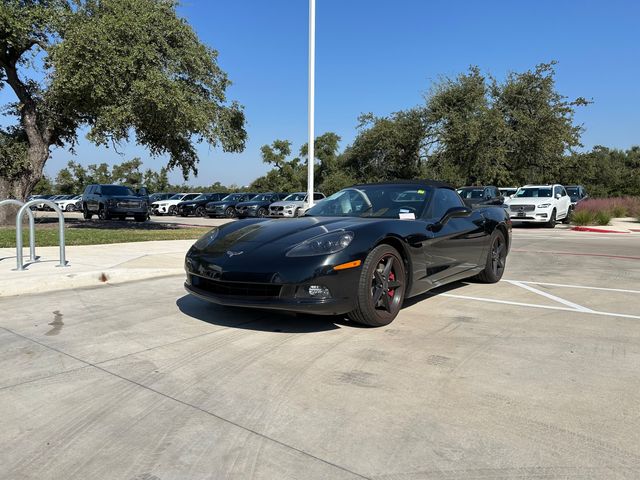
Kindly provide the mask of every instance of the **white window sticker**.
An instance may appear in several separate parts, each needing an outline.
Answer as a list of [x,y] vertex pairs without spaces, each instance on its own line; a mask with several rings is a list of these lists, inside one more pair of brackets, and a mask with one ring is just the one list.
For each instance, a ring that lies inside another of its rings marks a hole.
[[406,220],[415,220],[415,214],[411,212],[409,213],[408,213],[403,212],[399,213],[399,219]]

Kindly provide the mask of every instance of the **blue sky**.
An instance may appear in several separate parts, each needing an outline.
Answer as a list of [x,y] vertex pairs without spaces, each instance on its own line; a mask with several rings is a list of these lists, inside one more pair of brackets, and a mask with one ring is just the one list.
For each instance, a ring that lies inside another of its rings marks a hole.
[[[577,113],[576,121],[585,125],[583,140],[586,149],[598,144],[624,149],[640,143],[640,47],[637,30],[640,6],[638,1],[518,1],[386,0],[317,0],[316,73],[316,135],[331,130],[341,135],[343,147],[354,139],[358,114],[368,112],[383,115],[420,104],[430,85],[442,75],[454,76],[473,64],[501,79],[508,71],[522,71],[553,59],[557,61],[557,90],[572,98],[583,95],[595,102]],[[245,106],[249,139],[244,153],[230,154],[200,146],[200,175],[189,182],[194,184],[229,183],[246,184],[267,170],[260,158],[259,148],[277,138],[292,140],[295,150],[306,141],[307,103],[307,36],[308,4],[306,0],[184,0],[179,10],[206,43],[219,51],[219,62],[234,84],[227,93]],[[84,164],[105,162],[115,163],[140,155],[148,166],[159,168],[167,159],[152,159],[145,150],[130,144],[121,149],[123,156],[81,140],[75,157],[65,150],[55,150],[45,170],[53,175],[72,158]],[[0,103],[9,99],[7,90],[0,93]],[[173,172],[171,179],[181,181],[180,172]]]

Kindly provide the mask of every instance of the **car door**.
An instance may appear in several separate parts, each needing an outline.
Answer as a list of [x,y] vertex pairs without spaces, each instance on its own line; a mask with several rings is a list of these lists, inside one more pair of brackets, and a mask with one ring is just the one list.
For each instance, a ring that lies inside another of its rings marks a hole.
[[553,191],[553,195],[556,200],[557,209],[556,218],[564,218],[568,214],[568,210],[570,206],[571,202],[570,198],[563,187],[559,185],[555,185]]
[[440,188],[435,190],[433,199],[428,210],[426,220],[428,225],[435,225],[428,232],[429,239],[422,245],[426,266],[425,279],[431,284],[436,285],[451,277],[481,265],[485,258],[485,254],[489,239],[489,234],[485,228],[486,220],[480,210],[472,210],[469,216],[453,218],[440,227],[438,223],[449,208],[465,206],[462,200],[452,189]]

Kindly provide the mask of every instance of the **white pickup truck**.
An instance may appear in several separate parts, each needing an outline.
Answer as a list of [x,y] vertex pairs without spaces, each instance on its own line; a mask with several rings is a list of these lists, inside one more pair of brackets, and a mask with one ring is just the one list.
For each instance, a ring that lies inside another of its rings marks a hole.
[[564,223],[569,223],[571,212],[571,200],[564,187],[558,183],[552,185],[526,185],[519,188],[512,198],[505,201],[508,206],[508,209],[512,222],[545,223],[549,228],[554,228],[559,219]]

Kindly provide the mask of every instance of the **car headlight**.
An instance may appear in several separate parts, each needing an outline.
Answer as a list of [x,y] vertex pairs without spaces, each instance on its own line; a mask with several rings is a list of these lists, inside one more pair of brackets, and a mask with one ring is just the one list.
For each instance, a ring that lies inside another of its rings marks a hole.
[[215,227],[201,237],[194,243],[194,247],[200,250],[202,250],[209,246],[217,237],[219,233],[219,228]]
[[256,205],[251,205],[247,207],[249,208],[248,209],[254,210],[257,209],[258,206]]
[[290,209],[295,207],[295,205],[285,205],[284,209],[285,208],[286,209]]
[[326,255],[336,253],[346,248],[352,241],[354,237],[353,232],[347,231],[338,231],[321,235],[302,242],[295,246],[285,254],[289,257],[300,257],[320,255]]
[[549,203],[544,203],[546,204],[542,204],[538,205],[538,208],[547,208],[551,206],[551,204]]

